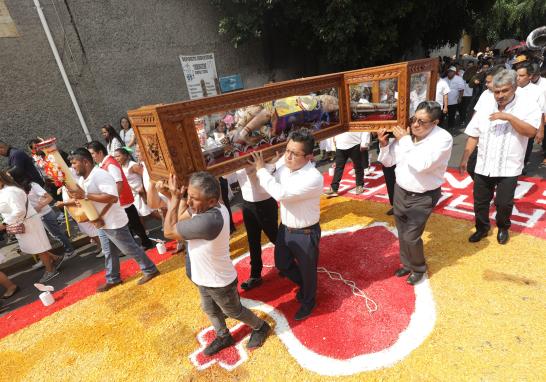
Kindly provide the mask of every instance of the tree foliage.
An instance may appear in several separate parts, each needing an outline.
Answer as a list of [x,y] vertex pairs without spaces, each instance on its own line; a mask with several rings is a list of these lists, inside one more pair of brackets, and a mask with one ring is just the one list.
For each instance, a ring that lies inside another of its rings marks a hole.
[[495,0],[491,7],[486,8],[481,12],[473,13],[472,17],[474,21],[469,29],[475,36],[480,37],[492,45],[499,40],[507,38],[513,38],[525,40],[528,34],[534,29],[540,26],[546,25],[546,0]]
[[220,10],[219,32],[228,36],[235,47],[254,39],[264,39],[268,42],[289,47],[298,51],[302,57],[318,59],[327,64],[328,70],[344,70],[399,61],[419,43],[425,48],[431,48],[449,42],[457,42],[464,27],[472,20],[472,16],[480,13],[489,1],[469,0],[453,0],[446,2],[432,2],[428,0],[358,0],[210,0]]

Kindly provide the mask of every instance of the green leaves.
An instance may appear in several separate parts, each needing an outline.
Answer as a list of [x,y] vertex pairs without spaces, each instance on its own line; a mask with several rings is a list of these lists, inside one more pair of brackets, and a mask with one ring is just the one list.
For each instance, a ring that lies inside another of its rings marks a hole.
[[272,43],[282,47],[296,48],[303,60],[320,60],[322,71],[346,70],[400,61],[412,50],[419,45],[426,49],[449,43],[457,43],[464,29],[478,37],[483,36],[492,43],[499,39],[516,35],[522,38],[546,19],[546,0],[454,0],[438,2],[426,0],[358,0],[210,0],[220,12],[219,32],[228,36],[235,47],[255,39],[265,39],[270,50]]

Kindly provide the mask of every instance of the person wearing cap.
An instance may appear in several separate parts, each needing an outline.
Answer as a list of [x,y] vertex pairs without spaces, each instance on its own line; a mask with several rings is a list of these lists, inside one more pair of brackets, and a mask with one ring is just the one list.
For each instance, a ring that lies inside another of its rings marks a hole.
[[498,229],[497,240],[499,244],[506,244],[509,239],[508,230],[511,224],[510,218],[514,203],[514,195],[518,178],[522,173],[524,157],[528,139],[534,137],[541,123],[541,112],[536,102],[530,102],[516,93],[517,85],[517,73],[512,70],[503,69],[493,77],[493,99],[481,105],[464,131],[468,136],[464,153],[460,165],[460,171],[466,171],[468,163],[468,158],[479,142],[476,167],[475,169],[473,194],[476,232],[469,237],[470,242],[478,242],[489,234],[490,226],[490,221],[489,217],[490,203],[495,193],[496,221]]
[[451,129],[455,127],[455,120],[457,112],[459,112],[462,99],[465,87],[465,83],[463,79],[457,74],[457,69],[455,66],[451,66],[448,68],[446,81],[450,87],[450,91],[448,94],[448,128]]

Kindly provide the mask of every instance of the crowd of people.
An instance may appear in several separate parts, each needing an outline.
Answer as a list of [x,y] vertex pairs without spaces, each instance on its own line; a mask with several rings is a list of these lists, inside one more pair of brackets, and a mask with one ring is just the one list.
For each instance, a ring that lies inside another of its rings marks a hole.
[[[46,269],[39,282],[47,282],[57,275],[63,262],[73,256],[74,250],[50,205],[56,200],[56,207],[67,208],[80,227],[96,243],[98,256],[105,256],[106,280],[97,290],[103,292],[122,284],[119,255],[131,255],[144,273],[137,283],[141,286],[161,274],[145,251],[154,245],[144,227],[144,219],[150,218],[162,220],[164,237],[178,241],[178,249],[186,248],[186,273],[199,290],[202,308],[216,330],[216,339],[205,348],[205,354],[212,355],[235,343],[224,320],[228,317],[244,322],[253,329],[247,347],[261,347],[271,329],[270,325],[241,304],[238,288],[238,276],[230,257],[229,238],[234,229],[225,179],[219,179],[206,172],[191,174],[188,184],[182,184],[173,174],[167,181],[152,181],[144,164],[139,161],[139,150],[129,119],[121,118],[119,132],[108,124],[100,128],[104,142],[93,141],[64,155],[79,183],[75,190],[52,184],[44,167],[44,153],[40,152],[37,138],[29,142],[31,155],[0,141],[0,155],[8,157],[9,169],[0,172],[0,212],[4,223],[0,228],[15,235],[22,252],[38,256]],[[468,172],[474,180],[474,206],[476,231],[467,239],[474,243],[489,235],[490,202],[495,199],[498,244],[509,242],[510,219],[518,177],[523,171],[530,142],[542,143],[546,111],[546,82],[531,59],[519,56],[501,63],[488,53],[477,65],[465,65],[464,70],[455,62],[443,63],[445,78],[438,79],[436,99],[417,103],[409,126],[396,126],[391,133],[382,128],[374,134],[379,142],[379,154],[392,207],[387,213],[394,216],[400,245],[400,267],[393,273],[412,285],[419,283],[427,271],[422,238],[428,219],[441,196],[441,188],[453,145],[452,130],[459,121],[468,137],[460,165],[461,172]],[[274,246],[275,267],[297,286],[295,298],[300,305],[293,319],[302,321],[311,315],[317,303],[317,266],[319,259],[321,194],[336,198],[346,162],[351,158],[354,168],[357,194],[364,192],[364,171],[369,165],[370,133],[344,133],[335,137],[335,171],[329,188],[324,192],[324,179],[314,160],[315,138],[309,130],[303,128],[290,132],[284,153],[266,162],[259,151],[252,153],[247,166],[235,172],[243,198],[242,211],[250,252],[250,277],[240,283],[243,290],[251,290],[262,285],[262,231]],[[95,221],[78,221],[76,210],[82,200],[91,201],[99,215]],[[0,284],[5,287],[4,297],[11,297],[19,288],[0,272]],[[53,255],[47,234],[63,243],[64,254]]]

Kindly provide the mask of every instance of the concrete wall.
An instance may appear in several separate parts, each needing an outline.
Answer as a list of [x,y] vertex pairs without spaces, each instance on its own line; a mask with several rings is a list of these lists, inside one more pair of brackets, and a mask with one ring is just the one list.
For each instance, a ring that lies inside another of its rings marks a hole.
[[[188,99],[187,90],[178,54],[215,53],[218,76],[240,73],[246,88],[262,86],[274,72],[277,80],[289,79],[301,75],[293,60],[288,59],[283,67],[273,67],[279,63],[267,62],[263,45],[257,42],[234,49],[225,37],[217,35],[219,14],[206,0],[41,0],[42,7],[88,126],[93,136],[98,138],[99,126],[109,122],[117,128],[119,119],[127,110],[148,104],[174,102]],[[19,33],[19,38],[0,38],[0,139],[22,148],[27,139],[37,136],[57,136],[63,148],[70,149],[85,142],[85,138],[47,41],[32,0],[4,0]]]

